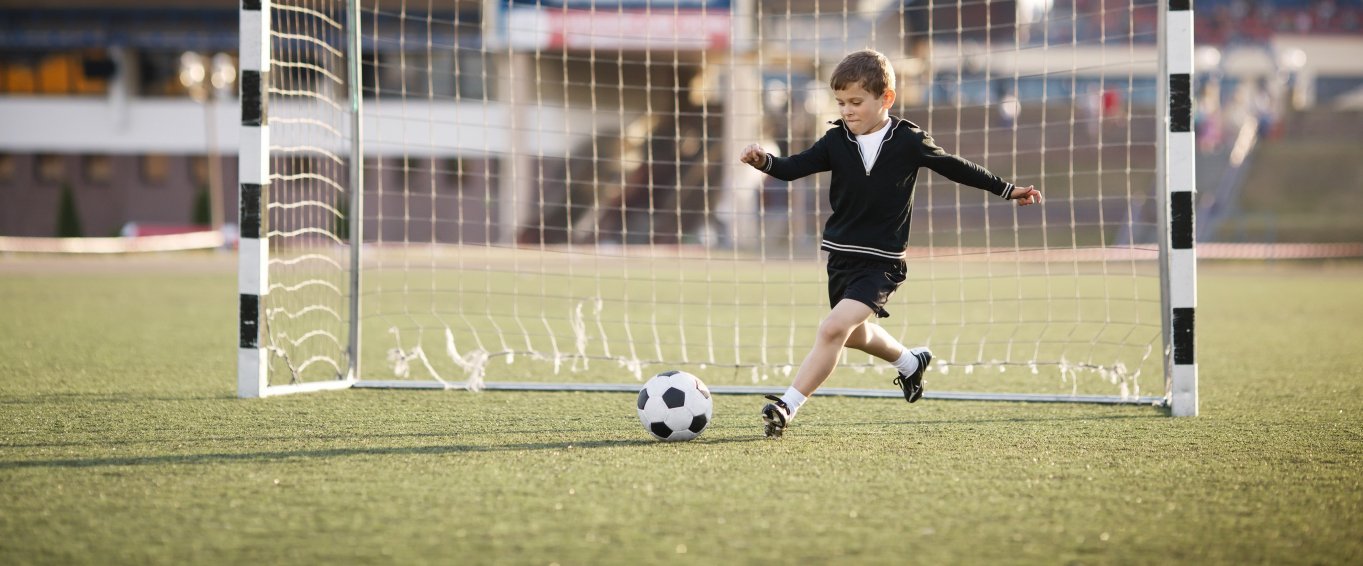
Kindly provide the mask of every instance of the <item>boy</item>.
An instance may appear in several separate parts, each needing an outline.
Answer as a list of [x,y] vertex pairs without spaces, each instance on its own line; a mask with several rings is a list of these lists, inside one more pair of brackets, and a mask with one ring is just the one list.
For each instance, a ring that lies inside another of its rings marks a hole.
[[876,51],[864,50],[847,55],[836,68],[830,82],[842,119],[808,150],[785,158],[775,157],[756,144],[744,148],[740,160],[776,178],[789,181],[822,171],[832,171],[829,193],[832,213],[825,227],[821,249],[828,252],[830,314],[820,323],[813,347],[800,366],[790,388],[782,397],[766,396],[772,401],[762,409],[766,437],[780,437],[803,403],[830,376],[843,346],[857,349],[892,363],[900,373],[894,381],[910,404],[922,397],[922,376],[933,356],[927,348],[907,349],[879,325],[870,322],[871,316],[886,317],[888,297],[906,280],[905,252],[909,233],[911,204],[918,169],[924,166],[953,181],[981,189],[1024,206],[1041,202],[1041,192],[1031,186],[1019,187],[1005,181],[976,164],[942,150],[918,125],[887,113],[895,100],[895,76],[888,59]]

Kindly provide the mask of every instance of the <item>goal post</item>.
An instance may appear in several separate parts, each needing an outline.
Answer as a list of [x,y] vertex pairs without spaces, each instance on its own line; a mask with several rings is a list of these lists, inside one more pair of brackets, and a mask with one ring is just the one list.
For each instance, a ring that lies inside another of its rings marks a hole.
[[346,23],[356,21],[312,2],[273,2],[269,0],[243,0],[240,7],[241,117],[239,156],[239,309],[238,396],[247,397],[347,388],[355,382],[353,347],[360,335],[352,330],[358,314],[358,263],[360,247],[352,243],[346,209],[361,194],[350,189],[349,180],[360,176],[346,173],[359,149],[360,131],[344,119],[358,113],[361,97],[346,95],[349,53],[356,46],[347,44]]
[[[721,393],[783,392],[829,308],[820,234],[829,212],[827,175],[780,183],[736,161],[741,147],[756,142],[781,156],[804,150],[838,117],[826,79],[843,54],[863,47],[880,50],[896,65],[898,98],[892,113],[921,125],[946,149],[1047,194],[1043,206],[1022,208],[923,171],[914,196],[907,279],[878,323],[907,345],[929,345],[937,356],[925,379],[929,398],[1154,404],[1182,416],[1198,413],[1192,329],[1196,269],[1192,238],[1192,22],[1189,2],[1176,0],[947,2],[908,0],[837,4],[751,0],[426,0],[244,0],[241,6],[242,76],[239,396],[354,387],[633,391],[659,370],[684,368]],[[849,350],[822,394],[895,396],[889,364]]]
[[1193,79],[1194,75],[1192,0],[1160,0],[1164,24],[1161,28],[1161,112],[1158,159],[1161,188],[1157,192],[1162,196],[1160,241],[1163,329],[1168,399],[1173,416],[1196,416],[1199,410],[1194,326],[1196,305],[1195,196],[1195,138],[1193,130]]

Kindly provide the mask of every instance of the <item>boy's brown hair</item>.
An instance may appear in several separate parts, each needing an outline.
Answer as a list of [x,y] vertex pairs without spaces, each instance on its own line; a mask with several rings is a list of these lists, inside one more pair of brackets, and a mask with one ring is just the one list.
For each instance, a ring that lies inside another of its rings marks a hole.
[[858,85],[876,97],[883,96],[887,89],[892,90],[895,86],[895,74],[888,58],[876,51],[867,49],[848,54],[836,67],[830,80],[830,85],[835,91]]

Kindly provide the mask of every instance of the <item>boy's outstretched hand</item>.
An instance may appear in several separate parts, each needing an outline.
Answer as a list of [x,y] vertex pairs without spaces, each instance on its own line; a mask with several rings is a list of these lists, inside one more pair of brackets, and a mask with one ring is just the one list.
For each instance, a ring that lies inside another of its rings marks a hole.
[[763,169],[766,165],[766,159],[767,153],[759,144],[751,144],[743,149],[740,158],[741,161],[758,169]]
[[1025,187],[1019,186],[1014,186],[1008,198],[1016,201],[1019,206],[1024,206],[1041,203],[1043,199],[1042,193],[1030,185]]

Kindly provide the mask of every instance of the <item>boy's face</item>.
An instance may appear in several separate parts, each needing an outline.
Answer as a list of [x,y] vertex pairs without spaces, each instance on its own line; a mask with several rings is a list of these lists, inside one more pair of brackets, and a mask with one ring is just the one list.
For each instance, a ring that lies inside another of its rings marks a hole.
[[834,91],[835,99],[838,105],[842,119],[849,130],[855,135],[867,134],[881,126],[888,116],[888,111],[895,99],[895,94],[893,90],[887,89],[879,98],[865,90],[861,83],[857,83]]

